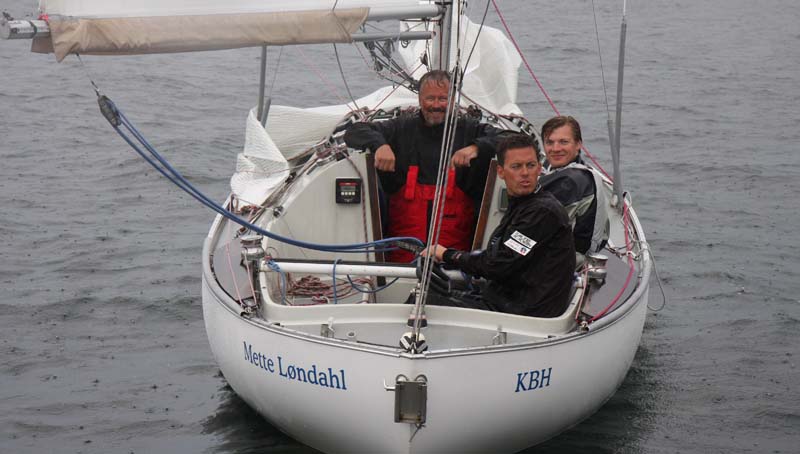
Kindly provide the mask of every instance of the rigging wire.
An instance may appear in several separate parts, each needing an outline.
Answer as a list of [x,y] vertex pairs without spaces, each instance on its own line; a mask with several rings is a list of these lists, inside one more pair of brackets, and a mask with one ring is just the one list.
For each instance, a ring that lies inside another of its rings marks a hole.
[[301,56],[305,62],[307,67],[309,67],[315,72],[318,77],[327,87],[330,92],[334,93],[337,98],[343,102],[352,113],[355,110],[350,107],[349,102],[346,97],[341,94],[340,90],[326,78],[315,64],[308,57],[303,51],[301,46],[297,46],[299,52]]
[[80,54],[76,52],[76,56],[80,64],[80,66],[93,88],[95,93],[99,93],[99,88],[95,82],[93,77],[91,75],[88,66],[83,61]]
[[[447,110],[443,134],[442,146],[440,151],[437,181],[432,210],[433,216],[430,222],[428,245],[437,245],[444,213],[444,207],[447,187],[449,183],[451,150],[453,149],[458,122],[461,86],[463,73],[460,66],[461,53],[460,42],[456,48],[455,65],[451,73],[451,81],[449,89]],[[457,21],[456,36],[459,36],[461,22]]]
[[346,90],[354,106],[356,111],[360,109],[351,91],[345,75],[343,69],[339,55],[336,43],[333,43],[333,47],[336,59],[340,74]]
[[[254,302],[258,302],[258,299],[253,281],[253,274],[250,268],[249,261],[243,260],[246,270],[248,278],[247,280],[249,285]],[[226,251],[228,254],[228,258],[230,261],[230,256],[229,247],[230,243],[226,243]],[[234,275],[231,264],[231,274]],[[237,292],[238,294],[238,287]]]
[[[392,56],[392,48],[397,39],[382,41],[389,45],[380,44],[380,41],[367,42],[363,43],[365,48],[369,51],[375,64],[371,66],[359,47],[355,42],[353,45],[359,53],[366,66],[379,77],[394,84],[404,85],[408,87],[413,87],[415,81],[411,74]],[[396,80],[382,73],[383,68],[387,70],[394,76],[401,80]],[[408,29],[412,30],[420,25]]]
[[399,280],[399,277],[396,277],[392,280],[384,285],[374,289],[367,288],[358,286],[356,282],[354,282],[349,274],[346,275],[348,281],[353,289],[359,292],[369,294],[374,294],[379,292],[387,288]]
[[[358,52],[367,67],[378,77],[399,86],[406,86],[409,90],[414,91],[414,85],[415,81],[412,75],[422,64],[422,54],[418,59],[421,63],[411,72],[397,62],[391,54],[391,46],[387,49],[377,41],[372,42],[364,42],[363,45],[370,53],[375,64],[371,65],[356,42],[351,43]],[[418,28],[422,27],[426,29],[429,22],[425,20],[407,28],[405,31],[412,31]],[[396,80],[391,77],[384,74],[382,70],[384,68],[394,75],[401,80]],[[367,22],[366,26],[379,30],[381,29]],[[396,38],[389,40],[384,41],[394,43],[401,41]]]
[[[437,177],[432,209],[432,217],[429,225],[427,243],[429,247],[437,246],[444,213],[446,190],[449,181],[450,151],[453,148],[458,121],[458,116],[460,99],[459,97],[463,74],[461,67],[461,43],[456,40],[456,54],[454,60],[454,66],[451,72],[444,126],[442,144],[440,150]],[[419,339],[421,326],[421,317],[426,301],[432,275],[434,258],[429,248],[428,254],[418,260],[422,260],[422,272],[419,297],[415,303],[414,332],[415,339]],[[456,36],[460,36],[461,20],[456,20]],[[463,9],[463,3],[459,3],[459,7]],[[449,10],[448,15],[453,13]]]
[[485,21],[488,13],[489,7],[491,0],[487,0],[486,5],[479,27],[471,49],[465,62],[464,67],[465,73],[468,69],[470,60],[477,45],[482,29],[483,31]]
[[[492,3],[510,40],[520,56],[523,63],[544,96],[555,113],[560,116],[561,115],[551,98],[533,71],[511,31],[495,0],[491,0]],[[608,174],[592,154],[588,150],[585,145],[581,147],[593,163],[596,168],[607,178],[613,181],[612,177]]]
[[240,292],[239,286],[237,281],[235,271],[234,273],[232,262],[230,256],[230,243],[225,243],[225,253],[227,260],[228,270],[233,281],[233,285],[235,290],[236,295],[236,299],[240,306],[245,307],[244,302]]
[[595,0],[592,0],[592,8],[594,21],[595,35],[597,44],[599,61],[601,73],[601,77],[607,115],[609,121],[611,120],[610,103],[609,105],[608,97],[602,54],[599,33],[599,29],[597,19],[597,15],[595,5]]
[[[391,95],[397,91],[403,85],[399,84],[398,84],[382,99],[370,110],[373,111],[377,111],[382,104],[391,97]],[[419,69],[423,64],[424,63],[420,63],[414,70],[412,73]]]
[[275,64],[275,69],[271,83],[268,95],[269,96],[271,97],[274,90],[274,86],[275,86],[280,65],[280,63],[282,55],[284,48],[283,46],[280,46],[278,55],[277,60]]
[[437,183],[432,212],[436,214],[431,220],[429,232],[433,233],[428,244],[438,244],[439,235],[443,218],[447,186],[449,185],[451,151],[454,147],[456,129],[457,131],[460,97],[460,89],[462,72],[459,64],[460,56],[457,50],[456,65],[452,72],[448,101],[447,114],[439,160]]
[[547,92],[533,71],[530,65],[522,52],[520,47],[510,30],[510,29],[495,0],[491,0],[495,10],[509,37],[509,38],[519,54],[522,60],[535,82],[553,110],[558,116],[560,113]]

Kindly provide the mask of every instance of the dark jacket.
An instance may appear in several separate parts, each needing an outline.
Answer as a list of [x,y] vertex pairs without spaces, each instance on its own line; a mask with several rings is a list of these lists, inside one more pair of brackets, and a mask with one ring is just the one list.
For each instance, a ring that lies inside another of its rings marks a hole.
[[[554,195],[566,209],[570,221],[574,223],[573,232],[576,251],[585,254],[590,248],[594,231],[597,208],[597,201],[595,183],[591,171],[585,168],[574,167],[568,166],[552,169],[540,176],[539,183],[542,189]],[[581,159],[579,155],[573,162],[582,166]]]
[[[419,165],[418,183],[435,185],[444,126],[427,127],[419,111],[382,122],[362,123],[354,123],[345,133],[344,140],[349,147],[357,149],[368,149],[373,152],[382,145],[389,144],[395,155],[395,172],[377,171],[382,188],[390,196],[404,186],[409,165]],[[462,148],[474,144],[479,148],[478,157],[471,162],[469,167],[456,169],[456,185],[478,204],[483,193],[490,162],[494,155],[495,147],[500,130],[471,118],[459,117],[454,142],[449,155]]]
[[564,207],[550,194],[540,190],[529,195],[517,198],[509,198],[509,207],[499,225],[492,234],[487,249],[470,253],[448,249],[444,256],[445,263],[454,265],[468,273],[488,279],[489,283],[482,298],[503,312],[538,317],[557,317],[566,310],[572,286],[575,266],[575,252],[571,228]]

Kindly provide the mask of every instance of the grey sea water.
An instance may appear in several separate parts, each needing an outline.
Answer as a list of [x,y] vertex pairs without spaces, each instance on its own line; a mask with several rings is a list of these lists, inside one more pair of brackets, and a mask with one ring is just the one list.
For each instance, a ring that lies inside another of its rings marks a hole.
[[[0,452],[137,452],[313,452],[266,423],[231,392],[219,374],[206,341],[200,304],[200,251],[212,214],[164,180],[123,143],[99,114],[89,78],[93,79],[189,180],[217,200],[223,199],[243,141],[244,119],[257,94],[258,50],[119,58],[73,57],[58,65],[50,55],[30,54],[28,42],[8,41],[0,46]],[[689,453],[791,453],[800,451],[800,239],[800,149],[800,4],[794,0],[672,0],[628,1],[628,46],[623,137],[624,181],[650,240],[667,299],[664,310],[649,313],[637,357],[620,390],[599,412],[578,426],[528,452]],[[497,2],[533,68],[561,112],[581,119],[588,149],[610,170],[605,106],[591,0],[567,0],[556,2],[509,0]],[[284,48],[273,93],[275,103],[306,106],[340,101],[347,96],[329,46]],[[621,2],[595,2],[608,96],[613,103]],[[350,87],[359,95],[381,85],[352,46],[340,46]],[[520,73],[519,103],[528,116],[540,123],[553,113],[524,68]],[[0,0],[0,8],[19,18],[35,11],[35,1]],[[658,307],[662,298],[654,279],[650,306]],[[486,3],[481,0],[469,5],[479,14]],[[499,26],[498,16],[490,10],[488,23]],[[270,50],[270,62],[277,62],[278,49]]]

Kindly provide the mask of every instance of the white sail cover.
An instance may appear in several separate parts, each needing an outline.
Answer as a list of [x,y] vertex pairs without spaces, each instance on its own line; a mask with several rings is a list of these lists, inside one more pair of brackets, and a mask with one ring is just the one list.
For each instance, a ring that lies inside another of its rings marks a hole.
[[289,166],[286,159],[256,118],[256,109],[252,109],[247,118],[244,151],[237,156],[236,172],[231,180],[231,187],[233,192],[242,205],[260,205],[273,190],[288,176]]
[[47,17],[50,29],[50,38],[35,38],[33,50],[37,52],[54,52],[59,62],[70,53],[104,55],[184,52],[191,51],[228,49],[255,46],[324,43],[353,41],[351,36],[366,20],[371,8],[395,9],[412,8],[420,3],[415,0],[296,0],[231,0],[223,2],[211,0],[40,0],[40,12]]

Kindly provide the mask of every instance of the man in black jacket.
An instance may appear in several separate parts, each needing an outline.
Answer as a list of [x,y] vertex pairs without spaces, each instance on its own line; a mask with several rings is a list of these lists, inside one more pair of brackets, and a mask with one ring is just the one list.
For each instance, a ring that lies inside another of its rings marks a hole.
[[[401,116],[387,121],[353,124],[343,137],[350,148],[373,150],[381,187],[388,197],[388,236],[411,236],[426,242],[430,222],[444,129],[444,122],[448,104],[450,84],[449,73],[435,69],[427,73],[420,79],[419,103],[420,109],[418,114]],[[441,244],[468,250],[471,246],[476,217],[476,209],[480,203],[499,130],[471,118],[459,117],[456,124],[456,132],[452,148],[447,154],[456,168],[450,171],[441,230],[439,237]],[[395,251],[388,256],[391,261],[406,262],[414,258],[406,251]]]
[[489,279],[481,295],[462,295],[443,297],[432,291],[429,295],[429,304],[455,306],[491,310],[537,317],[557,317],[566,310],[572,285],[575,266],[575,252],[572,233],[567,215],[562,205],[549,193],[539,190],[538,179],[541,167],[534,141],[527,135],[517,134],[502,140],[498,146],[497,175],[505,181],[509,198],[509,206],[499,225],[492,234],[486,250],[466,252],[437,245],[432,249],[435,259],[456,267],[470,274]]

